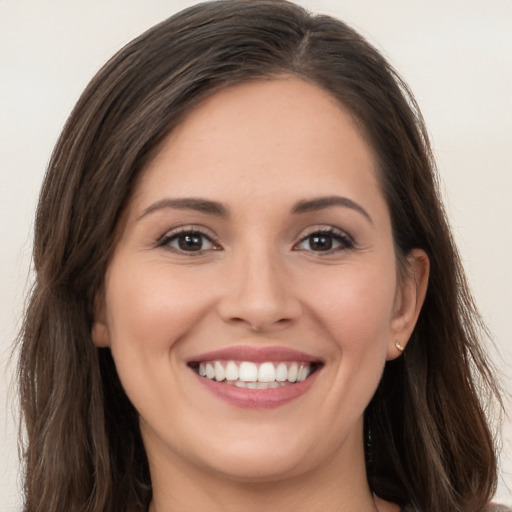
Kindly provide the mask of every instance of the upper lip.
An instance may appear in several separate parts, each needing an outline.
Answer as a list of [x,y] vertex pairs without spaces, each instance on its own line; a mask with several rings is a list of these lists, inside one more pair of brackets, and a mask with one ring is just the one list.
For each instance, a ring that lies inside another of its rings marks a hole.
[[316,363],[322,363],[321,359],[316,356],[286,347],[280,346],[257,347],[246,345],[237,345],[197,355],[187,359],[187,363],[218,360],[232,360],[256,362],[264,362],[269,361],[273,362],[290,361],[296,361]]

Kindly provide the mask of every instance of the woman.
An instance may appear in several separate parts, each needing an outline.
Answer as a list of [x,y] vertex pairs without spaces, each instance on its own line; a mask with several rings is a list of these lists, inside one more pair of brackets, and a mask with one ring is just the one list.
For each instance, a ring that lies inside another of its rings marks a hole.
[[496,483],[496,452],[479,396],[498,395],[490,367],[477,341],[482,331],[439,200],[431,152],[421,116],[408,89],[379,53],[349,27],[326,16],[312,16],[294,5],[279,1],[223,1],[197,5],[161,23],[121,50],[93,79],[72,113],[52,157],[37,211],[34,259],[37,276],[22,334],[20,387],[27,434],[25,490],[27,511],[87,510],[96,511],[248,510],[485,511]]

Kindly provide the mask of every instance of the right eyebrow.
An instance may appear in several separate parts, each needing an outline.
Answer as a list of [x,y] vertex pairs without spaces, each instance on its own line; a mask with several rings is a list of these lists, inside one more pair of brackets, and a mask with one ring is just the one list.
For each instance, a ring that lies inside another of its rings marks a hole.
[[200,198],[165,198],[154,203],[147,207],[137,219],[137,221],[156,211],[168,208],[182,210],[191,210],[223,217],[229,217],[229,211],[225,206],[218,202]]
[[338,206],[351,209],[359,213],[365,217],[370,224],[373,224],[373,220],[366,210],[360,205],[354,201],[346,197],[338,196],[328,196],[324,197],[320,197],[308,200],[303,200],[296,203],[291,212],[295,214],[300,214],[312,211],[318,211],[327,208]]

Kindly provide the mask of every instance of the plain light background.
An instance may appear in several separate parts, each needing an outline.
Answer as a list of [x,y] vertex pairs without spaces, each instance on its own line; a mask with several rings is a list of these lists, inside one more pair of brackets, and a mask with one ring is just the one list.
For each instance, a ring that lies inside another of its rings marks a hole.
[[[314,11],[332,14],[354,26],[386,55],[412,87],[426,119],[440,170],[447,209],[477,302],[495,337],[497,348],[492,351],[496,363],[506,376],[512,373],[512,344],[510,335],[512,306],[512,0],[305,0],[299,2]],[[16,437],[16,397],[12,382],[15,365],[8,362],[13,340],[20,323],[24,298],[30,286],[29,276],[33,215],[44,170],[58,135],[77,98],[92,76],[109,57],[139,33],[193,2],[160,0],[0,0],[0,511],[20,510],[20,499]],[[512,506],[512,422],[506,418],[504,428],[500,483],[496,500]],[[510,391],[511,377],[504,382]]]

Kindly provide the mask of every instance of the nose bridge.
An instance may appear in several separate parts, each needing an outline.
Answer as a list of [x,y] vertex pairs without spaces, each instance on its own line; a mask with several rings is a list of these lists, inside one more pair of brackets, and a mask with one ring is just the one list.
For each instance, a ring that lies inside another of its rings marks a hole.
[[262,330],[286,323],[293,319],[298,313],[298,302],[291,289],[289,280],[286,279],[286,271],[283,259],[278,250],[270,244],[254,243],[240,248],[233,252],[228,281],[225,288],[225,292],[221,300],[221,315],[226,321],[243,323],[255,330]]

